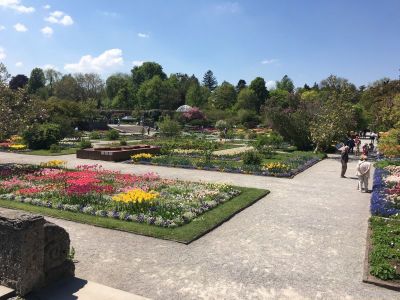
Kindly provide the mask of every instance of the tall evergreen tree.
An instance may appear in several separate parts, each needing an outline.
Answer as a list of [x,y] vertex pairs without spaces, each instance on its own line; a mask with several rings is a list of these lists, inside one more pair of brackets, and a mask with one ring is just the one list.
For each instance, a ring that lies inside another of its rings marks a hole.
[[34,93],[45,86],[46,81],[44,73],[42,69],[40,68],[34,68],[31,73],[28,84],[28,91],[33,94]]
[[211,70],[209,70],[204,74],[203,79],[203,85],[209,89],[211,91],[215,90],[218,84],[216,78]]
[[236,87],[236,92],[239,93],[242,89],[247,87],[246,81],[242,79],[240,79],[237,84]]
[[268,97],[269,93],[266,87],[266,85],[265,80],[261,77],[256,77],[250,84],[249,88],[254,91],[257,96],[258,101],[255,106],[256,109],[258,113],[260,110],[261,105],[263,105]]
[[281,80],[276,82],[277,89],[285,90],[291,93],[294,91],[294,85],[292,80],[286,75],[285,74]]

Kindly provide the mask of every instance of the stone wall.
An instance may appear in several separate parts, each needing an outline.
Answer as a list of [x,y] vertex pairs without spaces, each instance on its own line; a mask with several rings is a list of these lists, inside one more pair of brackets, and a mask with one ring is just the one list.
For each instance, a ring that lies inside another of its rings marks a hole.
[[52,223],[46,221],[42,216],[25,213],[19,211],[0,209],[0,284],[15,289],[19,295],[24,295],[64,276],[73,276],[74,272],[74,264],[67,257],[70,246],[69,234],[62,228]]

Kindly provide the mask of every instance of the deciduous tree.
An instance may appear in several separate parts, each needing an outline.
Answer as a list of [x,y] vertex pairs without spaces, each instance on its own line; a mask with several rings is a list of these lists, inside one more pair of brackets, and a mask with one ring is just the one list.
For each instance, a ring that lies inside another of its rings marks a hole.
[[24,88],[27,84],[29,80],[28,77],[22,74],[18,74],[18,75],[12,77],[9,83],[9,87],[14,90],[18,89],[19,88]]
[[131,70],[133,83],[135,89],[138,89],[141,84],[147,80],[151,80],[154,76],[158,76],[161,80],[163,80],[167,79],[167,77],[163,70],[162,66],[160,64],[153,62],[145,62],[140,66],[136,66]]
[[233,85],[225,81],[212,93],[212,94],[209,99],[211,103],[212,106],[219,109],[225,109],[230,108],[235,104],[236,100],[236,93],[235,89]]

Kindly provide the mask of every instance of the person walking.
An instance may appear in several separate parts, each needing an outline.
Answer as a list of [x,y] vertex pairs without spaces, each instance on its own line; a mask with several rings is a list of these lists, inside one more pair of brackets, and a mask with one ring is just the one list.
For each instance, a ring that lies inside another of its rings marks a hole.
[[358,190],[368,192],[368,180],[370,176],[370,173],[371,163],[367,161],[366,162],[367,158],[365,155],[361,155],[356,168],[356,174],[358,178]]
[[358,135],[357,135],[354,141],[355,143],[356,150],[355,155],[358,156],[360,155],[360,149],[361,141]]
[[348,141],[349,151],[349,153],[353,153],[354,152],[355,142],[353,138],[351,136]]
[[345,175],[347,169],[347,165],[349,157],[349,148],[348,146],[344,146],[346,147],[341,148],[341,166],[342,164],[341,173],[341,178],[346,178]]
[[376,135],[374,132],[371,132],[370,135],[370,140],[373,145]]
[[369,148],[368,144],[366,143],[365,143],[362,148],[362,154],[366,156],[368,156]]

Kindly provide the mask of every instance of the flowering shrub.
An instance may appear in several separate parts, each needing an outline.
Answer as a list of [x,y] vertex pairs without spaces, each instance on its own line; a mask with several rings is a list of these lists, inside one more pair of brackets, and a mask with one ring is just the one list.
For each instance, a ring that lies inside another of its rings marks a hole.
[[189,111],[183,113],[183,117],[188,121],[195,120],[202,120],[206,119],[205,115],[204,114],[200,109],[196,107],[193,107],[189,109]]
[[10,142],[13,144],[22,144],[23,142],[23,138],[21,136],[17,135],[12,135],[10,139]]
[[387,132],[381,133],[381,138],[379,142],[379,150],[387,157],[399,157],[400,155],[400,129],[392,129]]
[[51,161],[39,167],[12,165],[0,166],[0,199],[23,202],[29,204],[105,217],[150,224],[163,227],[176,227],[189,222],[203,213],[240,194],[239,190],[227,185],[184,182],[173,180],[162,179],[156,174],[150,173],[139,176],[134,174],[123,174],[114,171],[104,170],[100,165],[82,165],[73,170],[61,168],[63,161]]
[[136,162],[141,161],[150,161],[153,156],[152,154],[146,153],[141,153],[137,154],[131,156],[132,161]]

